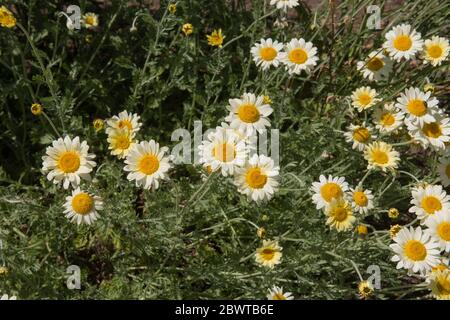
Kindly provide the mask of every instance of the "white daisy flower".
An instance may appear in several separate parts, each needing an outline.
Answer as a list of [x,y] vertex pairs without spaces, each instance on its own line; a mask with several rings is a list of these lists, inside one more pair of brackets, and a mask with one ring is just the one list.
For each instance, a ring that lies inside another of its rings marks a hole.
[[439,241],[440,247],[442,251],[450,252],[450,210],[446,212],[442,211],[435,214],[431,215],[426,219],[425,224],[428,228],[426,231],[433,237]]
[[127,111],[123,111],[118,114],[118,116],[114,116],[107,121],[107,125],[106,132],[109,135],[113,130],[122,129],[127,129],[133,134],[137,133],[140,129],[143,124],[139,122],[140,117],[136,114],[128,113]]
[[332,200],[337,199],[343,197],[345,193],[349,190],[348,183],[346,182],[344,177],[335,177],[333,178],[330,174],[327,179],[324,175],[320,175],[319,182],[315,182],[312,184],[311,191],[314,193],[312,199],[315,204],[317,209],[319,210],[326,207],[330,204]]
[[440,160],[438,168],[439,176],[443,186],[446,187],[450,185],[450,158],[442,157]]
[[263,245],[256,250],[255,257],[256,262],[262,266],[267,267],[271,269],[276,265],[281,263],[282,253],[282,247],[278,245],[278,241],[272,240],[263,240]]
[[423,45],[423,41],[421,38],[421,34],[416,31],[417,30],[412,29],[410,25],[406,24],[402,24],[397,26],[396,26],[385,35],[386,39],[383,45],[383,48],[386,49],[390,57],[399,62],[403,59],[409,60],[415,56],[417,52],[421,50]]
[[395,243],[390,245],[390,247],[394,252],[395,254],[390,261],[397,262],[396,268],[399,269],[403,268],[415,273],[419,272],[423,275],[439,263],[439,243],[427,233],[422,231],[421,227],[414,228],[410,227],[409,228],[403,227],[393,239]]
[[437,111],[437,107],[439,102],[435,97],[431,97],[431,92],[424,93],[418,88],[410,87],[403,92],[397,100],[396,107],[400,109],[406,114],[406,118],[405,122],[411,122],[416,123],[422,127],[424,123],[429,123],[435,121],[434,115]]
[[248,198],[258,203],[265,200],[270,200],[277,189],[278,185],[279,168],[274,166],[274,161],[270,158],[264,155],[257,156],[255,153],[242,168],[236,168],[235,178],[234,182],[237,187],[239,192],[248,196]]
[[364,110],[368,109],[381,100],[377,98],[377,94],[376,90],[369,87],[361,87],[352,92],[351,98],[352,100],[352,104],[359,112],[363,112]]
[[351,188],[350,189],[349,195],[351,199],[351,202],[353,209],[361,214],[365,214],[366,213],[370,210],[374,208],[374,206],[373,201],[374,197],[371,190],[365,189],[363,189],[363,187],[359,185],[355,189]]
[[84,14],[81,20],[83,26],[88,29],[96,27],[99,25],[99,20],[98,15],[94,13],[89,12],[85,14]]
[[362,125],[355,125],[351,124],[348,129],[348,131],[344,133],[345,138],[347,143],[352,143],[352,148],[359,151],[363,151],[365,148],[375,137],[372,133],[372,128],[366,126],[364,122]]
[[308,73],[310,72],[312,68],[316,65],[319,58],[317,56],[317,48],[313,46],[313,42],[306,42],[303,38],[297,39],[293,38],[287,45],[286,43],[285,52],[280,53],[281,58],[287,69],[290,74],[300,74],[303,69]]
[[357,68],[363,75],[363,77],[368,79],[371,81],[378,81],[387,79],[392,69],[392,62],[389,58],[384,55],[382,51],[378,50],[379,51],[373,51],[369,54],[368,58],[363,61],[359,61],[357,64]]
[[391,145],[381,141],[379,142],[375,142],[367,146],[364,152],[364,157],[368,162],[368,169],[380,168],[384,173],[388,170],[392,170],[398,168],[398,163],[400,159],[400,154],[396,151],[395,151]]
[[446,150],[446,143],[450,142],[450,118],[444,118],[443,115],[438,112],[434,114],[435,121],[425,123],[421,126],[417,123],[412,122],[408,122],[407,124],[410,135],[417,141],[421,143],[424,148],[427,148],[430,144],[434,149],[441,150]]
[[91,180],[90,173],[96,165],[95,161],[91,160],[95,158],[94,154],[88,153],[89,147],[86,141],[80,142],[79,137],[75,137],[72,141],[67,135],[64,139],[60,138],[52,142],[52,146],[47,147],[46,152],[46,156],[42,156],[43,164],[42,172],[47,173],[47,179],[55,184],[62,183],[64,189],[68,189],[69,185],[75,188],[79,185],[82,179],[89,181]]
[[291,292],[283,292],[283,288],[274,285],[271,289],[268,289],[268,293],[267,298],[269,300],[293,300],[294,298]]
[[202,143],[199,147],[200,163],[211,167],[213,171],[220,169],[223,176],[233,175],[236,167],[242,167],[245,163],[247,157],[248,151],[245,140],[242,140],[233,130],[216,127],[217,129],[207,135],[207,140],[202,141]]
[[94,222],[100,217],[97,211],[99,210],[103,210],[103,202],[101,198],[80,190],[80,188],[74,189],[71,196],[66,197],[66,203],[64,204],[66,217],[70,219],[74,223],[80,224],[85,223],[89,225]]
[[107,141],[109,144],[109,150],[111,150],[111,154],[116,156],[120,159],[125,158],[128,154],[129,151],[133,145],[136,141],[134,138],[134,134],[126,128],[118,129],[110,130],[108,136]]
[[9,296],[8,294],[4,294],[0,296],[0,300],[17,300],[17,297],[15,296]]
[[432,36],[432,38],[425,40],[425,44],[423,50],[422,56],[425,64],[429,63],[434,66],[439,66],[442,62],[447,61],[450,50],[449,41],[445,38],[437,36]]
[[299,1],[297,0],[271,0],[270,3],[270,5],[276,5],[277,9],[281,9],[286,10],[289,8],[293,8],[299,5]]
[[123,169],[129,173],[126,178],[130,181],[136,180],[136,186],[141,186],[145,189],[150,189],[155,190],[159,188],[159,182],[168,178],[167,173],[171,166],[169,161],[170,157],[165,156],[169,149],[166,147],[161,147],[153,140],[148,141],[142,141],[133,145],[126,158],[125,163],[127,164]]
[[256,97],[253,93],[244,93],[241,99],[230,99],[227,108],[231,113],[225,118],[225,121],[229,122],[231,128],[245,131],[247,135],[251,135],[255,131],[262,132],[271,125],[267,118],[273,111],[269,104],[263,104],[264,96],[260,96]]
[[373,120],[375,124],[377,129],[382,133],[390,133],[395,131],[403,125],[404,113],[399,110],[399,109],[395,107],[394,103],[385,104],[383,108],[377,108],[374,113],[374,120]]
[[251,49],[251,53],[252,53],[255,64],[265,70],[269,69],[271,66],[278,67],[281,61],[280,58],[280,53],[284,47],[283,43],[279,43],[278,41],[274,41],[273,42],[271,38],[267,39],[261,39],[260,43],[256,43]]
[[413,205],[408,211],[416,214],[418,218],[422,220],[422,224],[430,216],[442,212],[450,212],[450,197],[445,191],[441,185],[426,185],[428,186],[413,188],[412,191],[412,197],[411,204]]
[[347,200],[342,197],[340,198],[334,198],[326,208],[324,213],[328,216],[326,224],[330,226],[330,229],[334,228],[339,232],[343,231],[347,231],[352,229],[353,225],[357,218],[354,217],[351,205]]

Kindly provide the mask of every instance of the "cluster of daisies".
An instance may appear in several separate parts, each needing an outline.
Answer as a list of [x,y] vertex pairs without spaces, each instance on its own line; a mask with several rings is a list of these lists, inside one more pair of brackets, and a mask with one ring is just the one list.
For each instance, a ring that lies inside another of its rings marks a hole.
[[450,300],[450,271],[449,264],[450,242],[450,197],[446,192],[441,185],[437,185],[423,184],[412,189],[412,196],[410,212],[416,214],[420,227],[406,226],[399,229],[393,239],[394,243],[390,245],[394,255],[391,260],[397,263],[397,269],[405,268],[409,274],[417,273],[419,277],[423,277],[428,284],[433,296],[437,299]]
[[[399,159],[399,153],[390,145],[381,141],[377,141],[378,137],[398,133],[405,127],[412,142],[426,149],[430,147],[442,155],[440,170],[441,179],[446,186],[449,182],[449,164],[447,147],[450,140],[450,120],[443,110],[439,108],[439,102],[429,90],[425,92],[416,87],[410,87],[401,92],[395,101],[384,101],[376,90],[366,85],[355,90],[351,95],[352,105],[359,112],[373,110],[373,124],[378,131],[376,134],[372,125],[365,122],[361,124],[351,124],[345,134],[346,140],[352,144],[353,149],[364,151],[364,157],[369,163],[368,168],[378,167],[385,169],[396,169]],[[397,62],[413,59],[419,51],[424,62],[436,66],[447,60],[450,49],[447,39],[435,36],[423,42],[419,33],[406,24],[395,27],[386,34],[386,39],[382,49],[372,52],[365,61],[358,62],[357,66],[364,76],[370,80],[386,79],[390,73],[393,63],[390,58]]]
[[313,194],[312,199],[318,210],[323,210],[327,217],[326,224],[335,229],[339,232],[351,230],[356,220],[354,213],[358,213],[362,215],[367,213],[374,208],[372,191],[364,189],[361,183],[355,188],[350,188],[344,177],[337,177],[320,175],[319,182],[314,182],[311,188]]
[[[401,136],[402,129],[410,140],[399,145],[411,144],[424,149],[429,149],[441,156],[438,170],[443,186],[450,185],[450,162],[449,158],[450,132],[450,119],[443,109],[439,108],[439,101],[428,91],[415,87],[407,88],[397,96],[396,101],[384,101],[374,88],[360,87],[351,94],[352,105],[360,113],[364,113],[364,121],[350,125],[344,134],[346,141],[352,144],[352,148],[363,153],[367,163],[367,173],[355,189],[350,188],[344,177],[320,176],[318,182],[314,182],[311,188],[313,194],[312,199],[318,210],[323,209],[327,217],[326,224],[338,231],[351,230],[357,218],[353,213],[358,212],[361,219],[370,210],[375,208],[372,191],[364,189],[362,184],[372,170],[394,171],[399,167],[400,153],[395,150],[393,145],[381,140]],[[450,270],[448,266],[448,260],[450,249],[450,197],[445,191],[442,185],[432,185],[420,183],[412,190],[411,213],[415,213],[421,226],[413,227],[415,221],[404,227],[396,225],[391,228],[390,233],[394,243],[391,247],[395,254],[391,260],[397,263],[397,268],[405,268],[410,273],[417,273],[421,276],[425,277],[434,297],[438,299],[450,299]],[[422,43],[420,35],[408,25],[403,24],[388,32],[382,49],[370,53],[367,61],[360,61],[357,66],[366,79],[373,80],[387,79],[394,63],[390,58],[398,62],[404,59],[412,59],[421,49],[424,62],[436,66],[448,58],[449,48],[447,39],[435,37]],[[359,289],[362,297],[367,297],[373,289],[367,281],[361,281]],[[367,228],[360,224],[356,229],[360,233],[367,233]],[[389,210],[389,217],[398,215],[398,210],[393,208]],[[372,110],[371,125],[367,112]]]
[[274,41],[270,38],[266,39],[262,39],[251,48],[251,51],[255,64],[263,70],[267,70],[272,66],[276,68],[282,63],[290,74],[300,74],[303,70],[308,73],[309,73],[316,64],[318,60],[317,53],[317,48],[313,46],[312,42],[307,42],[302,38],[298,39],[294,38],[289,43],[285,44]]
[[220,172],[224,177],[232,176],[239,192],[259,204],[272,198],[278,186],[279,167],[275,163],[273,159],[265,155],[256,153],[257,132],[262,133],[270,126],[269,117],[273,111],[266,96],[257,96],[252,93],[244,93],[240,98],[230,99],[227,107],[229,114],[221,125],[210,131],[202,142],[198,149],[200,162],[207,172]]
[[[47,179],[57,185],[61,185],[65,189],[73,188],[72,194],[66,198],[65,209],[66,216],[74,222],[92,224],[99,216],[97,211],[103,209],[103,203],[101,198],[80,189],[82,179],[87,182],[91,182],[91,174],[96,164],[95,155],[89,152],[89,147],[86,141],[81,142],[79,136],[72,139],[68,136],[54,141],[46,150],[46,154],[43,158],[43,164],[42,171],[47,175]],[[112,154],[125,161],[124,170],[128,172],[128,180],[135,181],[136,185],[148,189],[158,189],[160,180],[166,178],[166,172],[170,169],[169,157],[165,155],[169,148],[161,148],[154,140],[137,142],[135,135],[141,126],[138,115],[124,111],[108,120],[106,132],[108,137],[109,148]]]
[[401,62],[404,60],[410,60],[414,58],[418,55],[422,60],[424,64],[430,64],[433,66],[439,66],[442,62],[447,61],[450,48],[448,39],[438,36],[433,36],[429,39],[423,41],[420,33],[415,30],[408,24],[397,25],[385,35],[385,41],[380,49],[372,51],[365,60],[357,62],[357,69],[362,73],[364,77],[372,81],[387,80],[392,70],[394,62]]

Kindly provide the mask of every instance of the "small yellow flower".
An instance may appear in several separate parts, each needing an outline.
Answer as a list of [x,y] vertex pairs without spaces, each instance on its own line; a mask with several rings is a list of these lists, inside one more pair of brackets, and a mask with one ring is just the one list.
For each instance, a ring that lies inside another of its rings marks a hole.
[[208,44],[211,46],[213,46],[222,47],[223,41],[225,37],[225,36],[222,35],[222,30],[220,29],[216,30],[212,30],[214,31],[210,34],[212,35],[207,35]]
[[436,92],[435,91],[435,86],[433,84],[429,83],[428,83],[424,85],[424,91],[426,92],[430,91],[432,93]]
[[398,224],[395,225],[392,225],[390,228],[389,233],[391,238],[394,238],[401,229],[403,227]]
[[169,13],[174,14],[176,13],[177,9],[177,5],[175,4],[170,4],[168,7],[168,9]]
[[185,23],[182,27],[182,32],[186,35],[184,36],[188,36],[192,34],[193,33],[193,29],[194,29],[192,24],[188,23]]
[[372,285],[367,281],[361,281],[358,286],[359,295],[361,299],[366,299],[372,294],[374,290]]
[[0,266],[0,276],[6,276],[9,272],[8,268],[4,266]]
[[264,99],[263,102],[264,104],[268,104],[271,105],[272,103],[272,101],[268,95],[264,95]]
[[398,218],[399,214],[400,214],[398,210],[399,209],[394,208],[390,208],[388,212],[388,214],[389,218],[394,219]]
[[266,222],[267,221],[269,220],[269,216],[268,216],[264,214],[264,215],[261,216],[261,220]]
[[42,114],[43,108],[41,104],[37,103],[33,103],[31,107],[31,113],[36,116],[38,116]]
[[12,12],[5,7],[6,6],[1,6],[0,9],[0,26],[7,28],[13,28],[16,24],[16,20]]
[[265,237],[266,233],[266,232],[265,228],[261,227],[257,229],[257,236],[262,239],[263,238]]
[[278,241],[268,240],[263,240],[262,247],[258,248],[255,253],[255,258],[256,262],[262,266],[267,267],[271,269],[276,265],[281,263],[282,253],[282,247],[278,245]]
[[360,235],[367,235],[368,233],[368,228],[364,225],[358,225],[356,229],[357,233]]
[[93,126],[96,131],[97,132],[101,131],[104,127],[104,121],[102,119],[98,119],[98,118],[93,121]]

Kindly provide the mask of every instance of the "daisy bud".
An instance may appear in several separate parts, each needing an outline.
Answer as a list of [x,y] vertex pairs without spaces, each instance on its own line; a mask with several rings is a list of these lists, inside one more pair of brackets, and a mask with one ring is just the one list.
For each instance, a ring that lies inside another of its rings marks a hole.
[[257,229],[257,236],[262,239],[263,238],[265,237],[266,233],[266,232],[265,228],[261,227]]
[[42,114],[43,108],[41,104],[37,103],[33,103],[31,107],[31,113],[36,116],[38,116]]
[[399,213],[398,209],[394,208],[390,208],[388,212],[388,214],[389,218],[394,219],[398,218],[399,214]]

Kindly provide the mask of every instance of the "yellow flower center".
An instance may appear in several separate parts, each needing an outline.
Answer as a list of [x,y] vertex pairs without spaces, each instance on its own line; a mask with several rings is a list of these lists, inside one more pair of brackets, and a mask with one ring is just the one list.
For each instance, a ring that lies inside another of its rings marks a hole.
[[342,206],[338,206],[333,210],[332,215],[335,220],[339,222],[345,221],[347,219],[348,215],[348,208]]
[[427,196],[422,199],[421,204],[422,208],[429,214],[433,214],[437,211],[441,210],[442,209],[442,205],[440,200],[437,198],[433,196]]
[[122,120],[121,119],[118,123],[118,128],[120,129],[127,128],[130,132],[132,129],[132,124],[130,120],[126,119]]
[[367,63],[367,68],[372,71],[377,71],[383,68],[384,64],[383,60],[377,57],[372,57]]
[[393,45],[397,50],[402,51],[407,51],[411,48],[412,44],[412,42],[411,38],[407,35],[400,35],[394,40]]
[[149,154],[142,156],[138,164],[138,170],[143,173],[147,175],[150,175],[156,172],[159,168],[159,161],[158,159],[155,155]]
[[265,248],[261,251],[260,255],[263,260],[270,261],[274,258],[275,254],[275,250],[274,250],[270,248]]
[[358,98],[359,103],[364,106],[366,106],[372,102],[372,97],[367,93],[361,93]]
[[440,138],[438,137],[442,136],[442,131],[440,125],[436,122],[432,122],[434,123],[425,123],[422,129],[423,133],[428,137],[433,138]]
[[95,23],[95,18],[92,16],[87,16],[85,20],[85,23],[88,25],[94,25]]
[[307,61],[308,57],[307,53],[304,49],[298,48],[297,48],[290,51],[288,57],[290,61],[296,64],[303,64]]
[[408,111],[413,115],[419,117],[424,116],[427,112],[427,107],[424,101],[423,100],[415,99],[410,101],[409,100],[407,107]]
[[426,258],[427,254],[427,252],[426,248],[420,241],[414,240],[409,240],[405,245],[404,250],[404,254],[410,259],[414,261],[422,261]]
[[370,138],[371,137],[370,133],[368,129],[363,127],[358,127],[360,128],[355,129],[353,133],[353,139],[361,143],[363,143],[367,142]]
[[270,47],[265,47],[260,49],[260,55],[261,59],[267,61],[271,61],[275,59],[277,55],[277,51],[274,48]]
[[321,187],[320,192],[323,199],[327,202],[331,202],[333,199],[341,197],[343,194],[343,192],[341,188],[338,184],[334,183],[326,183]]
[[67,151],[61,155],[58,161],[58,165],[59,169],[65,173],[71,173],[75,172],[79,169],[80,165],[80,157],[76,152],[72,151]]
[[273,297],[272,299],[275,300],[286,300],[285,296],[280,292],[277,292]]
[[392,126],[395,122],[395,118],[393,114],[390,113],[386,113],[381,116],[380,121],[384,126]]
[[360,191],[355,191],[353,195],[353,199],[358,206],[363,207],[367,206],[368,202],[368,198],[365,194],[364,192]]
[[220,144],[222,145],[218,145],[214,147],[212,154],[215,158],[217,160],[223,162],[229,162],[235,159],[236,155],[235,147],[233,145],[225,143]]
[[432,45],[427,48],[427,52],[430,57],[434,59],[440,58],[442,56],[443,52],[442,48],[438,45]]
[[129,139],[128,135],[118,135],[120,136],[116,137],[116,148],[119,149],[126,150],[130,147],[131,143],[130,139]]
[[372,158],[373,162],[380,164],[384,164],[388,163],[389,159],[389,157],[387,153],[383,151],[379,150],[377,150],[372,153]]
[[85,193],[79,193],[72,198],[72,202],[71,204],[73,209],[77,214],[84,215],[88,214],[93,208],[94,206],[94,201],[92,197],[89,194]]
[[249,186],[254,189],[260,189],[264,187],[267,182],[267,177],[268,176],[262,173],[260,168],[250,168],[247,173],[246,176],[246,181]]
[[255,104],[247,103],[249,104],[244,104],[239,107],[238,111],[238,115],[241,121],[245,122],[246,123],[253,123],[257,122],[260,118],[260,113],[258,109]]
[[450,241],[450,222],[444,221],[439,224],[437,228],[437,232],[441,239],[445,240],[446,241]]

